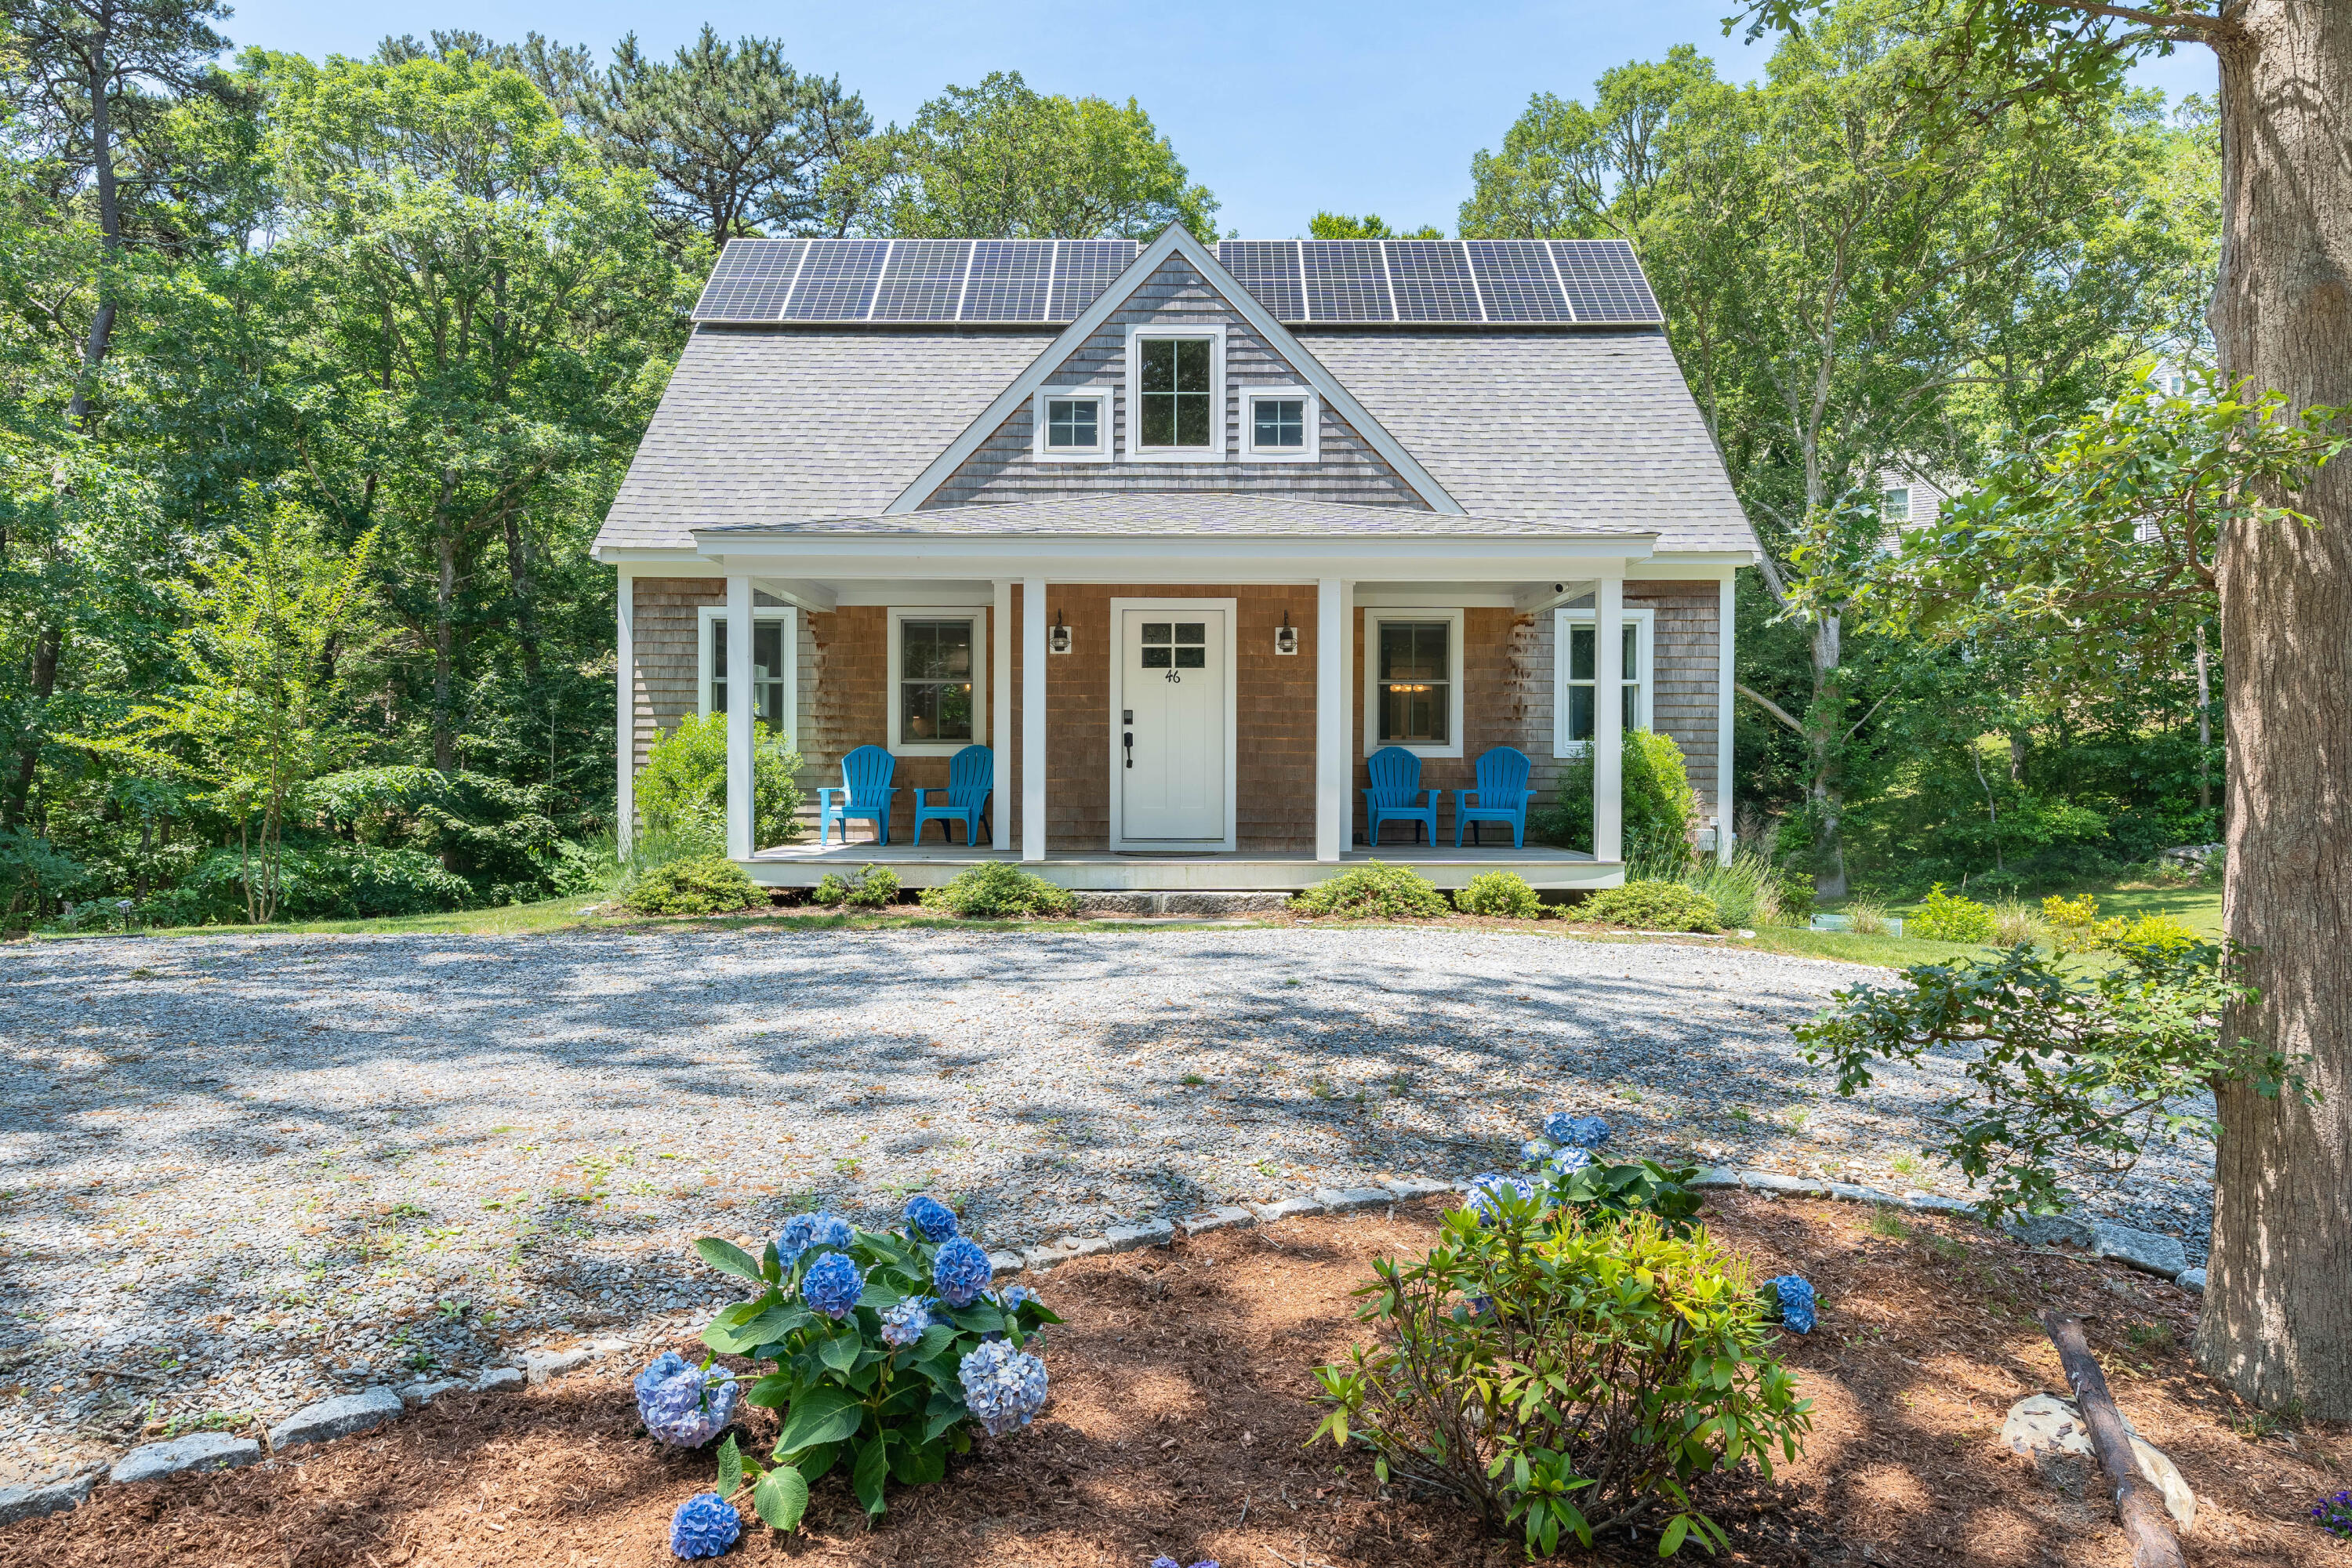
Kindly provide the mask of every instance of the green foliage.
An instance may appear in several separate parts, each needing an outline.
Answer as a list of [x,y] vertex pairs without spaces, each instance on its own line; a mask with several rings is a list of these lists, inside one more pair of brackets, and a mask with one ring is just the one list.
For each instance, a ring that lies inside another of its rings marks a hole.
[[990,860],[970,867],[945,884],[923,890],[920,900],[924,908],[950,913],[961,918],[1066,917],[1076,912],[1076,899],[1066,889],[1003,861]]
[[810,902],[824,906],[846,905],[853,908],[881,909],[895,901],[901,886],[898,877],[886,867],[869,864],[848,879],[832,871],[825,874],[810,894]]
[[699,915],[737,910],[766,902],[765,895],[734,862],[720,855],[676,860],[649,870],[636,879],[624,900],[632,910],[648,915]]
[[1635,880],[1591,894],[1575,912],[1575,918],[1643,931],[1710,932],[1719,930],[1723,922],[1720,910],[1704,893],[1676,881]]
[[810,1248],[784,1268],[772,1242],[755,1258],[731,1243],[711,1237],[696,1243],[703,1261],[760,1289],[758,1296],[721,1310],[701,1334],[713,1352],[774,1364],[746,1391],[748,1405],[781,1411],[781,1429],[766,1471],[729,1445],[720,1451],[722,1496],[747,1483],[762,1521],[783,1531],[796,1528],[812,1484],[840,1464],[848,1469],[854,1492],[871,1517],[885,1512],[887,1485],[922,1485],[942,1479],[948,1456],[969,1451],[976,1422],[966,1405],[960,1373],[961,1359],[990,1337],[1002,1335],[1019,1350],[1043,1327],[1063,1320],[1032,1298],[1007,1310],[987,1292],[960,1310],[931,1299],[931,1325],[914,1344],[895,1348],[880,1337],[880,1313],[912,1297],[931,1297],[939,1246],[910,1231],[902,1234],[857,1230],[845,1252],[865,1273],[865,1291],[848,1316],[837,1322],[812,1310],[799,1297],[800,1278],[832,1248]]
[[1355,216],[1318,211],[1309,222],[1310,237],[1318,239],[1443,239],[1443,231],[1433,226],[1424,226],[1409,233],[1394,230],[1376,214]]
[[1719,864],[1712,855],[1695,858],[1678,879],[1715,905],[1724,926],[1736,930],[1772,925],[1802,925],[1810,900],[1810,889],[1792,888],[1763,855],[1744,848],[1738,850],[1729,865]]
[[1292,899],[1292,907],[1306,915],[1393,920],[1444,917],[1453,911],[1444,896],[1428,879],[1407,868],[1373,860],[1302,890]]
[[2265,1099],[2277,1096],[2292,1064],[2249,1040],[2221,1040],[2213,1023],[2231,1005],[2257,999],[2236,953],[2201,943],[2174,952],[2150,942],[2124,952],[2123,962],[2086,980],[2072,976],[2022,944],[1994,959],[1916,966],[1902,972],[1900,986],[1864,985],[1834,994],[1832,1007],[1794,1031],[1808,1060],[1835,1068],[1840,1094],[1868,1091],[1882,1063],[1915,1063],[1930,1049],[1966,1047],[1949,1055],[1969,1087],[1953,1100],[1948,1135],[1927,1150],[1988,1187],[1979,1205],[1989,1219],[2014,1212],[2052,1213],[2067,1206],[2058,1167],[2082,1158],[2128,1170],[2150,1139],[2219,1133],[2215,1118],[2189,1107],[2215,1082],[2250,1081]]
[[1661,1555],[1673,1556],[1688,1538],[1713,1551],[1728,1542],[1723,1530],[1694,1506],[1690,1487],[1702,1477],[1752,1462],[1769,1479],[1777,1451],[1793,1461],[1812,1422],[1791,1373],[1767,1352],[1769,1332],[1745,1265],[1695,1226],[1677,1233],[1651,1214],[1594,1219],[1506,1200],[1487,1225],[1467,1207],[1448,1214],[1438,1242],[1419,1260],[1376,1259],[1359,1317],[1373,1327],[1375,1344],[1316,1373],[1329,1411],[1315,1433],[1346,1449],[1351,1439],[1372,1450],[1380,1480],[1402,1479],[1453,1497],[1491,1530],[1518,1529],[1530,1557],[1552,1554],[1566,1535],[1591,1548],[1596,1535],[1643,1522],[1659,1531]]
[[1648,1159],[1633,1163],[1614,1164],[1591,1163],[1563,1175],[1542,1173],[1539,1163],[1532,1174],[1545,1184],[1539,1201],[1544,1206],[1577,1214],[1587,1220],[1649,1215],[1658,1219],[1672,1235],[1689,1235],[1697,1228],[1696,1215],[1705,1201],[1703,1194],[1689,1185],[1699,1169],[1695,1166],[1666,1167]]
[[83,868],[47,841],[18,827],[0,827],[0,890],[7,896],[0,912],[0,924],[15,923],[19,910],[28,908],[37,918],[45,900],[60,897],[83,880]]
[[[1657,844],[1685,846],[1698,805],[1681,749],[1671,736],[1643,729],[1624,732],[1621,761],[1622,830],[1626,845]],[[1567,847],[1591,849],[1593,841],[1592,797],[1594,765],[1589,752],[1564,769],[1553,805],[1538,813],[1531,825],[1538,837]]]
[[2105,950],[2132,957],[2147,956],[2168,961],[2191,952],[2200,940],[2187,925],[2161,914],[2144,915],[2136,921],[2116,917],[2101,919],[2095,895],[2084,894],[2072,900],[2054,895],[2043,900],[2042,919],[2054,952],[2075,954]]
[[1513,872],[1488,872],[1475,877],[1454,896],[1455,905],[1466,914],[1517,919],[1538,919],[1542,908],[1539,896],[1523,878]]
[[[635,784],[635,797],[641,819],[652,832],[707,837],[715,847],[724,843],[728,715],[714,713],[681,719],[676,728],[655,740]],[[805,829],[800,816],[803,798],[797,781],[802,759],[762,721],[753,721],[754,838],[756,847],[795,841]]]
[[462,770],[447,773],[416,766],[394,765],[348,770],[310,781],[300,793],[297,810],[311,824],[365,846],[403,847],[427,851],[469,887],[468,903],[520,902],[555,890],[563,842],[543,808],[544,790]]
[[1905,921],[1906,934],[1929,940],[1980,943],[1991,941],[1995,931],[1995,914],[1987,905],[1958,896],[1945,893],[1940,883],[1930,889],[1919,913]]

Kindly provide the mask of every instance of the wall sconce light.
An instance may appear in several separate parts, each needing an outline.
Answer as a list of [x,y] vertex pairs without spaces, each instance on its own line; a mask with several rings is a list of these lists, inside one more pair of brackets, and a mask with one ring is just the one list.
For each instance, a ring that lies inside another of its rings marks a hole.
[[1288,623],[1286,609],[1276,637],[1275,650],[1277,655],[1293,656],[1298,652],[1298,630]]
[[1067,655],[1073,650],[1072,631],[1064,622],[1060,612],[1056,610],[1054,623],[1048,630],[1048,652],[1055,655]]

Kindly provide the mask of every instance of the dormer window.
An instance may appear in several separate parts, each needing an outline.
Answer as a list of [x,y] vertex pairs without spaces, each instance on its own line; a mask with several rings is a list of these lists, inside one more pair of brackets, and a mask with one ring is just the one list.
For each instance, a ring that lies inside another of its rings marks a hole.
[[1109,442],[1111,392],[1108,387],[1044,387],[1034,396],[1033,416],[1036,433],[1035,456],[1042,461],[1104,460],[1110,455]]
[[1226,456],[1226,410],[1223,331],[1139,325],[1129,329],[1128,404],[1125,457],[1136,460],[1218,461]]
[[1245,386],[1242,392],[1244,456],[1250,460],[1311,460],[1317,456],[1319,406],[1316,395],[1305,388],[1294,386]]

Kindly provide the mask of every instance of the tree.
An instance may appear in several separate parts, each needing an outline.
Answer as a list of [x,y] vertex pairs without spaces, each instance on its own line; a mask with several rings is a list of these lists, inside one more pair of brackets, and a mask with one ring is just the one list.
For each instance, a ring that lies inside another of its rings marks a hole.
[[1382,239],[1386,238],[1440,239],[1445,237],[1441,230],[1433,226],[1424,226],[1409,233],[1397,232],[1377,215],[1355,216],[1318,210],[1310,222],[1310,236],[1319,239]]
[[[2311,477],[2293,502],[2315,525],[2284,527],[2251,514],[2224,521],[2214,553],[2228,731],[2226,934],[2252,953],[2248,974],[2256,994],[2224,1009],[2220,1030],[2299,1067],[2313,1096],[2265,1098],[2243,1074],[2215,1083],[2220,1124],[2211,1260],[2197,1347],[2206,1368],[2246,1397],[2269,1406],[2296,1402],[2320,1418],[2352,1418],[2352,1298],[2342,1289],[2352,1253],[2352,465],[2333,463]],[[2212,47],[2218,60],[2223,235],[2210,321],[2223,381],[2280,395],[2284,416],[2352,405],[2352,312],[2345,303],[2352,250],[2352,8],[2321,0],[1986,0],[1945,16],[1938,57],[1923,65],[1916,95],[1951,126],[2027,103],[2073,103],[2107,92],[2131,59],[2192,43]],[[1814,0],[1765,0],[1748,8],[1753,28],[1796,26]],[[2256,482],[2264,505],[2287,504],[2281,479]]]
[[975,88],[952,87],[925,105],[905,131],[895,126],[845,163],[829,189],[835,206],[872,231],[913,237],[1150,237],[1172,221],[1202,237],[1213,235],[1217,201],[1203,185],[1192,182],[1171,145],[1132,99],[1123,108],[1102,99],[1039,94],[1015,72],[992,72]]

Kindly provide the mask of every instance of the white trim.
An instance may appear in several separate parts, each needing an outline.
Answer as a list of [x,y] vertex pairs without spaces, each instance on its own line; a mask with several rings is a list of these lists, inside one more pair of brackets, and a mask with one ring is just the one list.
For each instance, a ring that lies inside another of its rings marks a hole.
[[1171,255],[1181,252],[1250,327],[1319,393],[1328,406],[1349,423],[1437,513],[1465,516],[1465,510],[1423,467],[1338,380],[1218,262],[1213,253],[1172,222],[1084,311],[884,510],[887,515],[916,510],[1057,369],[1092,337]]
[[[757,850],[754,804],[754,756],[753,702],[730,700],[727,721],[725,814],[727,854],[738,861],[749,858]],[[736,573],[726,579],[726,604],[730,626],[740,627],[755,623],[753,587],[750,575]],[[730,636],[728,666],[730,693],[750,693],[753,689],[752,637]]]
[[996,837],[993,847],[1004,849],[1013,844],[1014,813],[1010,806],[1010,785],[1013,740],[1012,727],[1013,613],[1011,580],[993,581],[990,621],[992,684],[991,689],[992,726],[991,731],[992,767],[989,821]]
[[[1559,758],[1580,758],[1586,755],[1591,742],[1570,739],[1568,691],[1570,684],[1570,632],[1572,626],[1595,624],[1599,609],[1561,608],[1554,609],[1553,696],[1553,756]],[[1634,729],[1652,729],[1654,694],[1654,610],[1647,607],[1622,608],[1622,622],[1636,626],[1638,671],[1635,682]],[[1595,686],[1600,673],[1599,650],[1596,643]],[[1622,696],[1613,710],[1622,715]],[[1622,637],[1617,660],[1622,665]],[[1598,584],[1591,590],[1598,600]]]
[[[1601,862],[1620,862],[1623,859],[1622,701],[1596,702],[1592,753],[1594,764],[1593,856]],[[1596,585],[1596,687],[1615,690],[1622,679],[1622,579],[1609,575]]]
[[1729,866],[1734,853],[1734,822],[1733,796],[1735,721],[1736,570],[1723,574],[1718,600],[1718,644],[1716,787],[1717,855],[1719,865]]
[[635,722],[635,665],[634,628],[634,573],[625,564],[617,571],[616,626],[616,794],[615,835],[619,855],[625,861],[632,850],[635,826],[634,762]]
[[[1465,756],[1463,723],[1465,708],[1463,688],[1465,614],[1459,606],[1414,609],[1393,607],[1366,610],[1362,634],[1364,717],[1361,749],[1366,757],[1388,745],[1399,745],[1418,757],[1455,758]],[[1449,626],[1448,742],[1444,744],[1428,744],[1381,740],[1377,735],[1379,717],[1378,653],[1381,626],[1386,622],[1424,622],[1444,621]]]
[[[1212,852],[1233,851],[1237,847],[1237,599],[1227,597],[1114,597],[1109,600],[1109,632],[1106,655],[1110,680],[1108,713],[1109,846],[1113,851],[1191,848]],[[1216,839],[1129,840],[1124,837],[1119,739],[1124,708],[1123,615],[1128,611],[1218,612],[1223,630],[1223,707],[1225,733],[1222,837]]]
[[[1114,455],[1115,390],[1108,385],[1041,386],[1032,402],[1033,451],[1034,461],[1055,463],[1110,461]],[[1097,405],[1097,444],[1089,448],[1048,447],[1048,401],[1093,401]]]
[[1316,858],[1319,863],[1337,864],[1349,847],[1353,815],[1352,766],[1349,730],[1351,719],[1348,685],[1354,665],[1349,644],[1354,635],[1353,584],[1343,578],[1324,578],[1318,583],[1316,735]]
[[[754,626],[766,619],[783,623],[783,706],[789,721],[787,737],[796,746],[800,737],[790,733],[790,727],[798,723],[798,610],[793,606],[770,606],[754,605],[751,614]],[[698,606],[697,715],[705,718],[712,711],[711,698],[715,675],[712,628],[714,623],[730,619],[724,604]]]
[[[1123,418],[1119,453],[1120,460],[1153,462],[1223,463],[1228,455],[1226,408],[1230,389],[1226,384],[1226,331],[1223,322],[1199,325],[1131,324],[1127,331]],[[1212,441],[1205,447],[1147,447],[1140,439],[1140,345],[1147,341],[1207,341],[1211,345],[1210,393],[1212,417]]]
[[1024,862],[1044,862],[1047,852],[1047,729],[1046,580],[1034,575],[1022,581],[1022,668],[1020,851]]
[[[887,747],[895,757],[951,756],[989,735],[988,630],[986,607],[975,605],[894,605],[887,609],[886,699],[887,709]],[[902,668],[901,623],[908,619],[969,619],[972,624],[972,722],[971,738],[961,740],[929,741],[902,739],[899,684]]]
[[[1320,400],[1310,388],[1301,385],[1244,384],[1236,385],[1238,430],[1241,455],[1244,460],[1255,462],[1314,462],[1319,459]],[[1303,446],[1297,447],[1259,447],[1255,441],[1255,422],[1252,405],[1260,399],[1303,401]]]

